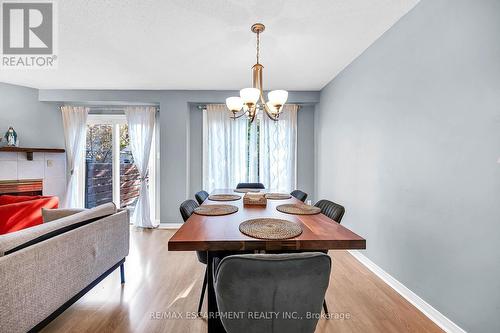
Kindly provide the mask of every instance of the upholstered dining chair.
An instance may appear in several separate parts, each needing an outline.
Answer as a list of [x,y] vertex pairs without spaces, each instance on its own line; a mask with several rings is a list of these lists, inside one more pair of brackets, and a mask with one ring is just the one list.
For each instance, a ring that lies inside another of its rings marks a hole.
[[308,194],[300,190],[295,190],[290,193],[290,195],[291,195],[297,199],[303,202],[307,199]]
[[322,210],[320,212],[336,222],[340,224],[345,212],[345,208],[342,206],[334,202],[327,200],[324,199],[319,201],[314,205]]
[[195,194],[196,201],[198,202],[199,206],[200,205],[208,198],[209,194],[209,193],[203,190],[200,191]]
[[[224,258],[219,262],[214,272],[215,290],[218,307],[221,313],[278,313],[270,319],[257,319],[246,316],[236,317],[222,316],[221,320],[225,329],[229,333],[250,332],[282,332],[293,333],[314,332],[321,309],[321,305],[328,286],[331,267],[331,260],[329,256],[323,253],[315,252],[305,253],[231,255]],[[315,314],[306,318],[306,313]],[[290,317],[293,313],[298,317]],[[297,320],[301,315],[303,319]]]
[[[194,200],[190,199],[181,203],[180,208],[180,212],[184,222],[186,222],[190,216],[194,213],[194,210],[199,206]],[[201,313],[201,309],[207,284],[208,272],[207,268],[205,271],[203,283],[198,308],[198,313]],[[201,251],[196,251],[197,256],[200,263],[207,265],[208,261],[207,252]]]
[[236,188],[239,189],[245,188],[252,189],[265,189],[264,185],[261,183],[239,183]]

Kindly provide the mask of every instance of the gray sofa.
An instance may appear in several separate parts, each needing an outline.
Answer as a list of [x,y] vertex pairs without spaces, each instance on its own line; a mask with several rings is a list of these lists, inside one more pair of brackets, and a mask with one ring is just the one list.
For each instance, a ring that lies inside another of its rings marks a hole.
[[129,211],[117,211],[114,204],[106,204],[101,206],[16,232],[0,236],[0,332],[23,332],[40,329],[71,305],[116,268],[121,268],[123,282],[123,263],[129,252]]

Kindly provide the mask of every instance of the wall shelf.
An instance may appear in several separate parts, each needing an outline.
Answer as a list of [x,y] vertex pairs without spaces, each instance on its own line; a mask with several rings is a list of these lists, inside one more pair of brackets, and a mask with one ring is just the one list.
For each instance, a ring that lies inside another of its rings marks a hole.
[[5,147],[0,147],[0,152],[25,152],[27,160],[32,161],[33,159],[33,154],[34,152],[55,153],[64,153],[66,149],[56,148],[31,148],[19,147],[15,147],[3,146]]

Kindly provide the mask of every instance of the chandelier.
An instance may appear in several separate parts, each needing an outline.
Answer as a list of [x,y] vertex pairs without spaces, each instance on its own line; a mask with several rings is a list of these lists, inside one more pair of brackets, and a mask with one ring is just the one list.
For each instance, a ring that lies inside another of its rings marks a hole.
[[288,92],[284,90],[273,90],[268,93],[268,101],[266,104],[263,94],[263,83],[262,79],[263,65],[259,63],[260,39],[260,34],[265,30],[265,26],[260,23],[256,23],[251,27],[251,31],[257,34],[256,43],[256,56],[257,62],[252,68],[253,86],[250,88],[245,88],[240,91],[240,97],[230,97],[226,99],[226,106],[232,113],[231,119],[236,119],[246,115],[252,123],[258,112],[264,112],[272,120],[277,121],[288,97]]

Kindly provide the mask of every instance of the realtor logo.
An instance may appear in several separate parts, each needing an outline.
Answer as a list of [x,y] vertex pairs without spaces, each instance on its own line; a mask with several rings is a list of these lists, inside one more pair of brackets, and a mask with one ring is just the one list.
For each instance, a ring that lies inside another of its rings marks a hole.
[[57,58],[54,54],[54,4],[51,2],[19,2],[4,2],[2,5],[2,68],[54,68],[54,62]]

